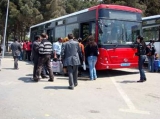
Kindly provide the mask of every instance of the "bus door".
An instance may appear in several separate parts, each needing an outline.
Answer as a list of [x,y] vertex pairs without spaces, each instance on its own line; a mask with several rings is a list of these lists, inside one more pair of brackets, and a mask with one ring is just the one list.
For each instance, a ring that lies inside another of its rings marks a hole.
[[80,28],[80,36],[83,40],[83,44],[86,45],[87,41],[89,35],[91,35],[95,36],[95,22],[84,22],[86,23],[81,23],[80,26],[81,30]]
[[84,46],[87,42],[87,39],[90,33],[89,24],[89,22],[85,22],[87,23],[81,23],[80,28],[80,36],[83,40],[83,41]]
[[54,38],[53,35],[54,31],[53,33],[53,29],[48,29],[47,32],[48,36],[48,40],[52,43],[56,41],[52,38]]
[[[95,22],[91,21],[92,22],[88,22],[82,23],[80,25],[80,36],[83,40],[83,42],[82,42],[85,48],[86,46],[88,41],[87,40],[90,35],[96,36],[95,35]],[[88,62],[86,61],[87,66],[88,64]]]

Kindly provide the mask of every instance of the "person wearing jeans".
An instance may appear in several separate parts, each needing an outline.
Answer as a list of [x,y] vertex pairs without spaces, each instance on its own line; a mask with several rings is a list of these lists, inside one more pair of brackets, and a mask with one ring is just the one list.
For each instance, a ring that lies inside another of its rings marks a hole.
[[148,58],[148,69],[150,72],[154,72],[154,55],[146,57]]
[[146,76],[143,69],[143,65],[145,61],[146,55],[145,57],[146,51],[146,45],[143,39],[143,37],[139,36],[137,38],[137,53],[134,55],[138,56],[138,67],[140,74],[140,80],[136,81],[138,82],[142,82],[146,81]]
[[146,79],[146,77],[143,69],[143,65],[145,61],[146,57],[145,55],[141,55],[140,57],[139,55],[138,66],[140,74],[140,80],[145,81]]
[[154,72],[154,60],[155,56],[154,58],[156,50],[154,45],[154,41],[152,40],[149,41],[151,42],[147,45],[146,52],[148,60],[148,69],[150,72]]
[[96,80],[97,78],[97,76],[95,66],[97,61],[97,57],[95,56],[89,56],[87,60],[88,60],[89,67],[90,77],[91,80]]
[[90,80],[96,80],[97,79],[97,75],[95,66],[97,61],[98,53],[99,55],[98,48],[98,47],[95,41],[94,42],[94,37],[93,36],[89,36],[88,41],[89,39],[89,43],[86,47],[86,56],[88,61],[89,67],[90,76]]

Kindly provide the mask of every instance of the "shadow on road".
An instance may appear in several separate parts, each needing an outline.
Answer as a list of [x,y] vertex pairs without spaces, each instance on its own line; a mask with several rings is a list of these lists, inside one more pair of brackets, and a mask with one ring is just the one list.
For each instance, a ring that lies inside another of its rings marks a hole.
[[[78,80],[85,81],[89,80],[89,77],[78,77]],[[56,79],[64,80],[68,80],[68,77],[59,77],[57,78],[56,76]]]
[[37,83],[35,82],[30,78],[32,77],[22,77],[17,80],[20,80],[26,83]]
[[10,70],[16,70],[13,68],[3,68],[1,69]]
[[43,88],[46,89],[53,89],[57,90],[62,89],[68,89],[68,86],[47,86]]
[[117,83],[125,83],[123,84],[132,83],[137,83],[137,81],[132,81],[126,80],[124,81],[117,81]]
[[[129,71],[115,70],[105,70],[101,71],[97,71],[97,74],[98,78],[112,77],[121,76],[138,74],[140,72],[136,71],[135,72],[131,71],[133,72]],[[87,81],[90,79],[89,76],[89,71],[87,70],[88,71],[83,71],[81,76],[78,76],[78,80]],[[68,80],[68,77],[61,75],[55,75],[56,78],[62,80]]]

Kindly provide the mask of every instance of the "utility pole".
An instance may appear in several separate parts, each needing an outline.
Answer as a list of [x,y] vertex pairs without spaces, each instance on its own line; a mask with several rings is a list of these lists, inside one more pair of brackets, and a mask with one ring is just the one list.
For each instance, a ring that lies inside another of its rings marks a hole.
[[3,39],[4,37],[3,42],[3,49],[2,58],[4,58],[4,54],[6,49],[5,48],[6,35],[7,26],[8,20],[8,16],[9,6],[9,2],[11,1],[8,0],[7,9],[6,15],[5,28],[4,35]]

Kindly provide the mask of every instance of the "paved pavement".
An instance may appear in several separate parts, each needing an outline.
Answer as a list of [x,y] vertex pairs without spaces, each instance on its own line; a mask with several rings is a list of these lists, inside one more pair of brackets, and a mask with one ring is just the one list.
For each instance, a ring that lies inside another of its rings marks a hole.
[[67,89],[68,85],[67,77],[59,76],[55,76],[55,82],[48,82],[46,78],[37,83],[32,82],[30,79],[32,76],[32,69],[33,67],[31,63],[19,61],[19,70],[13,70],[13,59],[9,58],[4,58],[2,61],[2,71],[0,71],[0,119],[160,119],[160,113],[159,109],[160,105],[160,73],[150,73],[146,72],[147,77],[147,81],[143,83],[139,83],[135,82],[139,79],[139,72],[135,69],[124,69],[105,71],[101,71],[97,73],[99,78],[95,81],[89,81],[87,77],[79,77],[79,83],[75,90],[71,90]]

